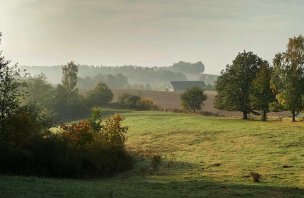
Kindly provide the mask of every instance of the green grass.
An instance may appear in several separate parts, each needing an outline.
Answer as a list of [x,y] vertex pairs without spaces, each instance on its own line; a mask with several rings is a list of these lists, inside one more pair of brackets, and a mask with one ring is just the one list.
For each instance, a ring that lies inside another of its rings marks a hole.
[[[285,121],[271,121],[267,122],[253,121],[215,117],[206,117],[197,115],[162,112],[137,112],[125,110],[121,112],[126,118],[123,124],[129,127],[127,146],[130,151],[137,154],[137,163],[132,171],[120,174],[110,179],[88,180],[70,180],[4,176],[0,176],[0,197],[304,197],[304,122],[292,123]],[[158,169],[153,171],[150,165],[150,157],[154,154],[161,155],[162,160]],[[252,171],[262,174],[262,179],[260,183],[254,183],[248,174]],[[114,111],[106,110],[104,115],[109,115]],[[285,164],[289,168],[282,168]]]

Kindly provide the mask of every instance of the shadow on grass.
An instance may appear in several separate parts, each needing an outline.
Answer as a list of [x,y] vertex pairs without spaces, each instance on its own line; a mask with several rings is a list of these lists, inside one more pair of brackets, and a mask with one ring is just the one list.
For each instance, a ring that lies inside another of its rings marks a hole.
[[[247,183],[234,183],[210,181],[210,179],[204,176],[204,172],[217,172],[222,163],[206,164],[204,163],[201,165],[178,161],[171,157],[165,157],[157,169],[153,170],[147,159],[142,159],[142,161],[135,171],[134,170],[128,173],[123,173],[113,180],[116,187],[112,190],[114,197],[193,197],[225,197],[252,197],[265,198],[274,197],[278,198],[293,197],[304,197],[304,189],[298,187],[282,186],[274,186],[273,184],[264,182],[254,183],[249,177]],[[198,169],[202,171],[202,176],[191,176],[189,170],[193,170]],[[144,170],[139,168],[144,167]],[[122,189],[128,189],[125,191]]]
[[168,189],[171,186],[175,186],[176,191],[179,194],[183,194],[189,197],[257,197],[261,198],[276,197],[303,197],[304,193],[304,189],[288,187],[281,187],[269,186],[262,183],[245,185],[243,184],[239,184],[219,183],[202,180],[198,181],[197,179],[193,181],[179,182],[171,182],[167,185]]
[[303,197],[304,193],[304,189],[288,187],[280,187],[268,186],[262,183],[245,185],[239,184],[217,183],[204,180],[170,181],[155,181],[152,177],[144,179],[133,178],[125,179],[115,179],[90,181],[72,180],[50,179],[23,177],[16,177],[0,176],[0,189],[1,197],[106,197],[148,197],[204,197],[225,197],[254,197],[265,198],[274,197],[278,198],[293,197]]

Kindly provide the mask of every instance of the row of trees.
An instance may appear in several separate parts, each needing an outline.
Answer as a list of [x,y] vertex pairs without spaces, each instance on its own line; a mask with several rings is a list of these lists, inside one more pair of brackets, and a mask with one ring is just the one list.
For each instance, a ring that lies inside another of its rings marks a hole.
[[[128,78],[124,75],[120,73],[115,75],[109,74],[105,75],[101,74],[98,74],[94,76],[88,76],[84,78],[78,77],[76,87],[80,89],[81,90],[93,89],[98,83],[102,83],[106,84],[109,88],[114,89],[132,89],[147,90],[151,90],[152,88],[150,84],[149,83],[135,84],[131,84],[128,82]],[[156,88],[158,87],[153,87]]]
[[128,80],[128,78],[122,74],[111,75],[111,74],[106,75],[100,74],[96,74],[98,75],[92,76],[93,77],[88,76],[84,78],[78,77],[77,84],[77,88],[82,89],[91,89],[95,87],[98,83],[105,83],[109,88],[114,89],[119,89],[125,88],[129,85]]
[[78,78],[77,76],[78,70],[78,66],[73,62],[69,62],[68,64],[62,67],[62,82],[55,87],[48,83],[45,76],[42,74],[32,77],[24,78],[24,82],[27,86],[24,88],[27,94],[25,96],[23,102],[41,110],[48,115],[57,119],[64,120],[83,117],[88,115],[89,112],[92,107],[104,105],[110,102],[113,98],[113,94],[111,90],[103,83],[99,83],[92,89],[85,93],[80,93],[77,87],[76,88]]
[[[88,115],[92,107],[97,106],[104,106],[111,102],[114,96],[110,88],[106,84],[97,81],[95,87],[85,92],[80,92],[77,86],[79,78],[77,76],[79,67],[73,62],[69,62],[68,64],[62,67],[62,82],[55,87],[48,83],[45,76],[42,74],[32,77],[31,76],[24,78],[24,81],[27,86],[24,88],[27,93],[24,98],[23,102],[39,109],[42,109],[44,113],[61,121],[82,118]],[[151,100],[143,99],[137,96],[123,94],[120,98],[124,98],[124,101],[120,100],[118,106],[125,108],[148,109],[156,109],[156,107]]]
[[16,67],[18,65],[10,66],[10,61],[6,60],[2,55],[2,51],[0,51],[0,124],[0,130],[3,134],[7,128],[6,124],[9,117],[19,110],[21,106],[28,106],[33,109],[39,109],[40,114],[44,114],[50,116],[54,116],[60,119],[70,119],[75,116],[82,117],[89,114],[91,108],[95,106],[100,106],[109,103],[113,98],[113,93],[104,83],[98,83],[96,87],[90,90],[86,93],[81,94],[76,87],[77,83],[79,67],[74,62],[70,62],[66,65],[62,67],[62,82],[55,87],[48,83],[45,76],[42,74],[32,77],[27,74],[21,75],[21,71]]
[[296,120],[296,114],[300,112],[303,108],[304,84],[304,37],[301,35],[297,37],[290,38],[285,52],[276,54],[273,60],[273,67],[267,61],[262,59],[252,52],[247,52],[239,53],[233,61],[231,65],[227,65],[225,70],[222,71],[220,77],[218,77],[216,89],[218,93],[216,98],[215,105],[219,109],[239,111],[243,112],[243,119],[247,119],[248,113],[261,114],[257,111],[262,111],[262,120],[266,120],[266,115],[269,111],[288,110],[292,113],[292,121]]
[[[137,84],[140,85],[144,85],[148,84],[154,89],[165,88],[170,80],[187,80],[187,76],[179,72],[168,70],[172,67],[162,67],[164,68],[156,67],[152,68],[150,67],[128,66],[106,67],[108,66],[89,66],[81,65],[79,68],[78,76],[84,79],[88,76],[92,78],[95,76],[100,74],[105,77],[104,82],[109,82],[115,87],[119,87],[124,85],[116,80],[120,80],[117,76],[123,74],[124,77],[120,79],[123,80],[128,80],[128,84],[133,85]],[[53,84],[57,84],[61,81],[60,76],[62,66],[45,66],[27,67],[25,66],[21,68],[26,69],[29,73],[37,75],[38,74],[43,73],[47,76],[49,81]],[[79,87],[84,85],[81,85],[82,81],[80,79],[79,83]],[[197,78],[199,78],[199,74],[197,73]],[[117,82],[113,82],[114,79]],[[110,79],[105,79],[109,77]]]

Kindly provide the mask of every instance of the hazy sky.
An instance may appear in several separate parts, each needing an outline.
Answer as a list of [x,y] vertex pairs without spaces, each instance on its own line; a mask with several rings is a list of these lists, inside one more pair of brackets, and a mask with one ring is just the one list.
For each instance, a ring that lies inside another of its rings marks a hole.
[[108,65],[122,65],[131,64],[143,66],[168,66],[181,60],[193,62],[202,61],[206,67],[206,73],[218,74],[223,68],[233,60],[237,53],[246,49],[258,54],[262,58],[271,61],[275,53],[285,49],[289,37],[304,34],[304,0],[151,0],[4,0],[0,0],[0,30],[3,34],[1,47],[5,56],[9,59],[22,65],[61,65],[71,60],[81,64]]

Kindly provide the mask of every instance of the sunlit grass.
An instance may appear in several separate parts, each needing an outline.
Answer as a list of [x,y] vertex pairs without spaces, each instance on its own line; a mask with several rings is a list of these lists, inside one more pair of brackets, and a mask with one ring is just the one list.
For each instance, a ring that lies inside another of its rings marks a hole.
[[[150,153],[162,155],[161,165],[157,171],[151,171],[148,157],[139,160],[132,171],[117,176],[111,179],[103,180],[86,181],[43,179],[16,177],[0,177],[0,195],[11,196],[21,195],[27,197],[34,197],[42,194],[46,197],[60,196],[65,197],[204,197],[234,197],[238,196],[249,197],[301,197],[304,193],[304,122],[292,123],[288,120],[263,122],[259,121],[247,121],[218,117],[210,117],[188,114],[164,112],[124,111],[105,109],[105,117],[115,112],[123,113],[126,118],[124,125],[129,126],[127,145],[130,151],[142,154]],[[262,174],[262,179],[260,183],[253,183],[249,175],[252,171]],[[168,168],[168,162],[173,160],[173,165]],[[144,174],[141,170],[148,170]]]

